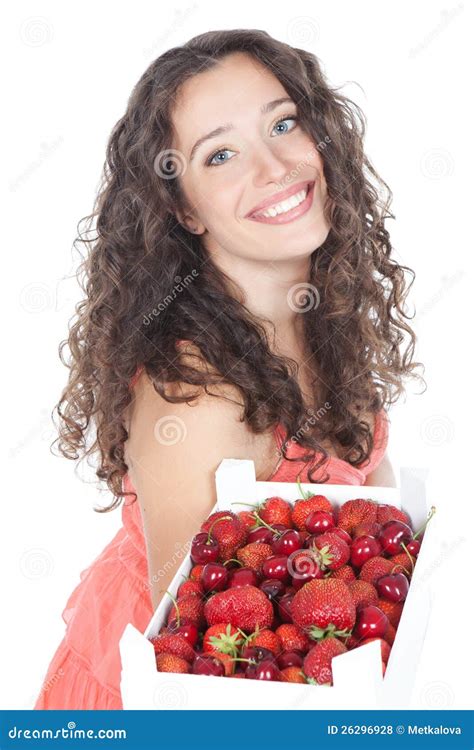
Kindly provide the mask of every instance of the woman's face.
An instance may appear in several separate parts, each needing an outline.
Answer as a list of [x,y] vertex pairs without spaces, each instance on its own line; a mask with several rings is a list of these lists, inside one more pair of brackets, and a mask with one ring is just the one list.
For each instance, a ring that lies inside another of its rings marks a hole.
[[[181,153],[180,161],[187,167],[177,177],[186,200],[186,213],[177,212],[179,220],[196,229],[208,251],[218,253],[223,251],[248,259],[268,261],[285,261],[308,256],[325,241],[330,229],[322,211],[327,194],[322,159],[311,138],[297,121],[297,107],[278,80],[269,69],[246,53],[235,53],[228,56],[212,69],[196,75],[181,86],[173,113],[173,148]],[[275,221],[259,221],[248,214],[267,199],[280,213]],[[295,194],[294,203],[307,196],[298,207],[281,202],[283,191]],[[221,126],[229,129],[202,141],[202,138]],[[283,97],[286,101],[272,104]]]

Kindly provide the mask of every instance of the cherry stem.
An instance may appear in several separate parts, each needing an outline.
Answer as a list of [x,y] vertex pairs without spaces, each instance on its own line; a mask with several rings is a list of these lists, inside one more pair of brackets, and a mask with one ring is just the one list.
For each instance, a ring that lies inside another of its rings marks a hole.
[[[177,615],[176,619],[178,628],[180,625],[180,618],[179,607],[177,601],[173,595],[167,590],[164,592],[167,593],[170,597],[171,598],[176,609]],[[160,592],[162,591],[164,590],[160,590]]]
[[230,519],[231,520],[232,520],[232,516],[224,516],[214,520],[209,529],[208,536],[206,543],[206,544],[210,544],[211,542],[211,535],[214,525],[221,521]]
[[243,563],[240,561],[234,558],[231,558],[227,560],[222,564],[224,565],[228,564],[226,563],[234,562],[238,563],[240,566],[243,566]]
[[436,507],[432,506],[425,522],[413,537],[414,540],[418,537],[420,533],[424,530],[428,523],[436,512]]
[[408,556],[410,560],[412,567],[413,569],[415,565],[415,562],[412,556],[409,551],[404,542],[401,542],[401,546],[404,550],[405,552]]

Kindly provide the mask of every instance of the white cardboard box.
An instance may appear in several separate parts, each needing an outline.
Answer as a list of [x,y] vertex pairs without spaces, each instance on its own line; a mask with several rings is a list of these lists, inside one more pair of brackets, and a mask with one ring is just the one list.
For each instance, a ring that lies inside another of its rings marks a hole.
[[[372,642],[335,657],[332,662],[333,687],[247,680],[187,674],[159,673],[156,669],[154,649],[148,638],[158,634],[171,606],[169,597],[163,597],[143,635],[131,624],[126,626],[120,644],[122,666],[121,691],[124,709],[373,709],[408,708],[431,607],[431,596],[428,582],[419,585],[421,567],[425,567],[426,541],[434,519],[428,524],[384,677],[383,678],[379,643]],[[415,531],[424,523],[428,512],[425,481],[427,470],[403,467],[400,473],[400,488],[319,484],[301,484],[303,489],[314,494],[324,494],[337,507],[349,499],[368,498],[400,507],[410,515]],[[292,503],[302,496],[296,483],[256,482],[254,461],[249,460],[223,459],[216,472],[217,502],[213,510],[249,510],[248,506],[230,505],[237,501],[257,503],[271,496],[280,496]],[[179,568],[168,590],[175,596],[183,576],[188,576],[192,563],[188,555]]]

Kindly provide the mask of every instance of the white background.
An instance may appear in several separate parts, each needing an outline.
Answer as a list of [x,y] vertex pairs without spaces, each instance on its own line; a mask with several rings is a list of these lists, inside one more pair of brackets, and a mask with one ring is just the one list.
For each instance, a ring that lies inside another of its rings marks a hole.
[[48,448],[55,436],[50,415],[66,382],[66,371],[58,359],[58,343],[68,335],[68,323],[82,294],[73,277],[77,254],[71,254],[78,220],[91,212],[110,131],[125,109],[131,89],[149,63],[162,52],[208,29],[260,27],[284,42],[316,52],[329,79],[360,105],[368,117],[367,154],[395,194],[392,209],[397,219],[387,223],[398,260],[415,269],[417,276],[409,297],[410,310],[417,313],[412,324],[418,336],[417,360],[424,362],[428,390],[422,396],[408,383],[409,393],[391,411],[389,454],[396,469],[403,465],[429,467],[437,513],[432,544],[433,564],[428,578],[436,599],[418,672],[413,708],[468,708],[472,673],[471,614],[467,611],[468,589],[472,592],[470,561],[472,486],[470,369],[472,342],[472,121],[469,116],[473,80],[466,75],[472,44],[472,17],[469,7],[455,1],[404,4],[333,2],[251,3],[185,2],[83,3],[73,5],[56,2],[18,3],[2,25],[3,116],[2,169],[5,212],[2,229],[3,273],[3,509],[0,540],[3,591],[1,708],[31,708],[50,660],[65,630],[60,614],[80,575],[120,527],[120,510],[100,516],[91,507],[110,502],[96,484],[94,472],[52,455]]

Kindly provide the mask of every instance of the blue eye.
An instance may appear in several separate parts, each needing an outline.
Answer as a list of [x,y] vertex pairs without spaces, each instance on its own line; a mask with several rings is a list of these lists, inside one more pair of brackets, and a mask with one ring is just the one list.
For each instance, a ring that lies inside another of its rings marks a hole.
[[[217,166],[224,163],[230,159],[220,160],[216,163],[214,160],[215,158],[224,153],[232,149],[225,147],[215,152],[206,160],[205,165],[208,166]],[[295,115],[289,115],[279,119],[274,125],[273,128],[275,128],[281,124],[290,120],[298,122],[299,118]],[[285,134],[290,132],[294,129],[292,127],[291,130],[280,131],[279,135],[280,134]]]

